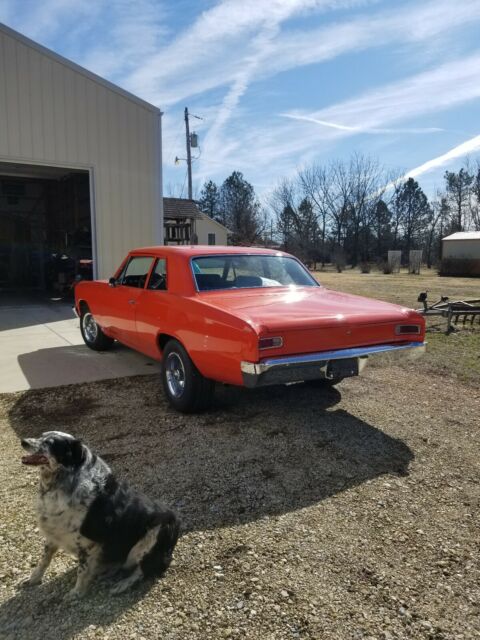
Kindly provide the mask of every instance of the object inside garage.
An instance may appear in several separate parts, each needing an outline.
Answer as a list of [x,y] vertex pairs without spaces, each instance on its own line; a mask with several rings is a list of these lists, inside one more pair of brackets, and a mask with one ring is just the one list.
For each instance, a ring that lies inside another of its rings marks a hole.
[[93,270],[91,214],[89,172],[56,167],[28,165],[0,162],[0,290],[9,291],[25,290],[55,292],[63,295],[71,291],[73,283],[80,278],[91,279]]

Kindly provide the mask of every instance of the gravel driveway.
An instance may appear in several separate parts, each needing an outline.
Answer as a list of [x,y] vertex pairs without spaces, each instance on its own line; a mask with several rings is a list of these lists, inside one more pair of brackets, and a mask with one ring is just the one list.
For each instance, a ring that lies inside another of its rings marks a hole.
[[[95,638],[185,640],[227,638],[276,639],[291,638],[339,639],[470,639],[480,637],[479,535],[477,522],[480,499],[480,395],[477,388],[435,375],[425,376],[412,365],[401,369],[391,365],[367,369],[364,377],[343,382],[337,390],[323,391],[301,386],[249,391],[221,387],[217,395],[217,409],[201,416],[181,416],[165,405],[155,375],[0,396],[1,477],[0,524],[0,638],[43,639]],[[59,428],[81,435],[124,478],[177,508],[185,529],[177,547],[174,564],[163,580],[114,599],[100,583],[80,604],[65,604],[61,598],[74,581],[74,563],[62,554],[55,559],[41,587],[20,591],[16,584],[26,578],[42,547],[33,512],[37,471],[21,466],[18,436],[35,435],[47,428]]]

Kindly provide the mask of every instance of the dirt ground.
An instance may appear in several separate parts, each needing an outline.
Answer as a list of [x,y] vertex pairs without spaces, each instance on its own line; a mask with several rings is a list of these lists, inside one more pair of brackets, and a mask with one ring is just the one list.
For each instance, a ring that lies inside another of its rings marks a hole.
[[[137,377],[0,396],[0,639],[25,640],[108,638],[123,639],[201,640],[223,638],[344,640],[374,639],[467,640],[480,637],[480,540],[477,515],[480,504],[480,393],[474,377],[462,379],[450,371],[415,362],[400,366],[388,361],[367,368],[363,377],[343,381],[336,390],[320,390],[301,385],[252,391],[222,387],[216,393],[216,408],[200,416],[180,416],[167,407],[156,376]],[[118,475],[174,507],[183,519],[183,531],[172,567],[163,579],[116,598],[109,596],[107,586],[99,583],[80,603],[68,604],[61,600],[74,581],[74,561],[60,554],[55,558],[41,586],[25,590],[16,586],[29,575],[42,547],[35,519],[36,470],[21,466],[19,438],[54,428],[76,433],[109,462]],[[446,342],[451,354],[457,343]]]

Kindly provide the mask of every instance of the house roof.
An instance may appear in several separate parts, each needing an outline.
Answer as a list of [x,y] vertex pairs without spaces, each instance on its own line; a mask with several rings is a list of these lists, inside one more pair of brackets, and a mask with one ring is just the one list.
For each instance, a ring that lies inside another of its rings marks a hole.
[[52,59],[75,72],[80,74],[133,102],[149,110],[162,115],[159,108],[107,80],[49,49],[0,22],[0,31],[33,49]]
[[201,214],[195,201],[193,200],[179,198],[163,197],[164,213],[164,219],[193,218],[200,218]]
[[448,240],[448,241],[453,240],[480,240],[480,231],[472,231],[470,232],[457,232],[450,235],[444,238],[443,237],[443,241]]
[[234,233],[224,225],[216,220],[212,218],[203,212],[201,212],[200,215],[201,218],[221,228],[226,231],[230,234]]

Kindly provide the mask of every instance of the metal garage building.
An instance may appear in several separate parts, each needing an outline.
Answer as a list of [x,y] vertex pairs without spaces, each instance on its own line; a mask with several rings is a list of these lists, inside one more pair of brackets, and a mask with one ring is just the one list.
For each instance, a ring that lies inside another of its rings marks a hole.
[[163,243],[163,215],[161,159],[161,112],[155,107],[0,24],[0,289],[61,289],[76,275],[92,271],[95,277],[109,277],[130,247]]
[[473,276],[480,277],[480,231],[472,231],[470,232],[456,232],[442,239],[442,258],[440,271],[442,275]]
[[457,232],[443,238],[442,241],[442,257],[446,259],[473,259],[480,260],[480,232],[470,231],[472,232]]

